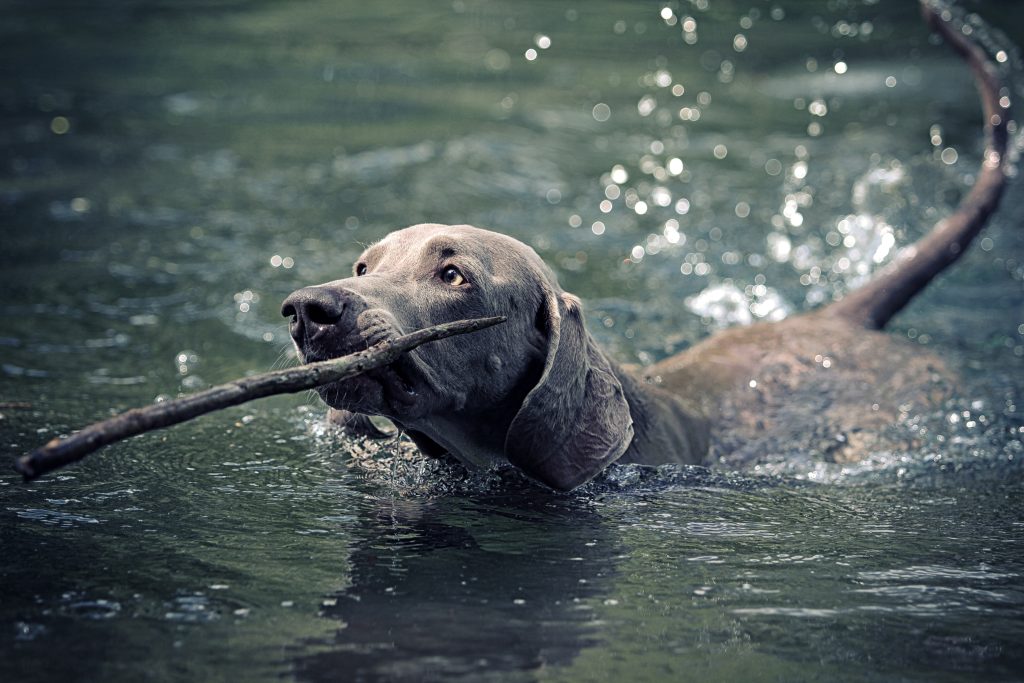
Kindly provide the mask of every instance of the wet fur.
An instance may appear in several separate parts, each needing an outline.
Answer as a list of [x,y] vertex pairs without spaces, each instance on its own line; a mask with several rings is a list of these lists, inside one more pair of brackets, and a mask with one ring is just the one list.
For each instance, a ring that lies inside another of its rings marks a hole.
[[[392,375],[362,377],[339,386],[321,387],[321,396],[333,409],[332,418],[357,431],[367,428],[366,413],[387,416],[410,435],[423,452],[436,457],[449,454],[474,467],[509,461],[533,478],[559,490],[570,490],[590,479],[612,462],[746,465],[768,455],[816,448],[832,460],[853,460],[884,444],[885,428],[905,412],[931,405],[945,397],[955,381],[940,360],[918,347],[833,314],[827,309],[782,321],[726,330],[636,375],[610,359],[587,331],[580,301],[561,290],[553,273],[529,247],[504,235],[472,227],[425,224],[394,232],[361,256],[368,274],[299,290],[285,302],[285,313],[293,317],[292,334],[306,361],[339,355],[415,328],[463,317],[501,315],[510,319],[502,326],[420,347],[396,371],[414,391],[406,397]],[[469,282],[456,291],[439,281],[437,273],[453,262],[465,268]],[[444,240],[446,257],[438,258],[437,240]]]
[[[450,454],[472,466],[508,461],[553,489],[572,490],[615,461],[654,464],[723,462],[731,466],[812,451],[839,462],[856,460],[879,448],[901,447],[888,428],[901,417],[941,402],[957,381],[937,356],[878,331],[938,273],[960,257],[998,203],[1006,182],[1008,109],[999,102],[1000,79],[984,52],[923,1],[925,16],[974,70],[983,102],[987,146],[975,186],[954,213],[902,253],[864,288],[825,309],[783,320],[724,331],[635,375],[611,361],[587,331],[579,299],[561,290],[553,273],[529,247],[504,235],[468,226],[417,225],[391,234],[361,255],[356,276],[299,290],[286,299],[282,313],[292,318],[292,336],[305,361],[339,355],[415,328],[462,318],[498,315],[509,317],[505,325],[418,348],[388,371],[319,390],[335,421],[354,431],[373,433],[367,414],[389,416],[428,456]],[[439,275],[452,262],[468,273],[466,286],[448,287]]]

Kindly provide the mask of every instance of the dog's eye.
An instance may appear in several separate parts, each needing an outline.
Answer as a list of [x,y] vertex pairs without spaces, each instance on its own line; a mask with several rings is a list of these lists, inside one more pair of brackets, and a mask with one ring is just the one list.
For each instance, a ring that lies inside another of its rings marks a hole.
[[457,286],[461,285],[465,282],[465,278],[461,272],[454,266],[448,266],[442,271],[441,276],[442,281],[451,286]]
[[367,271],[367,267],[365,263],[360,263],[356,265],[355,272],[358,277],[359,276],[365,275]]

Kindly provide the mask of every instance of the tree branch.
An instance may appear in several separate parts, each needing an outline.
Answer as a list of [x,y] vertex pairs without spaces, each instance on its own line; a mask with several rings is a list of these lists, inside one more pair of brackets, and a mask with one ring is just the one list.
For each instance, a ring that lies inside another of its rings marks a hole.
[[504,316],[456,321],[427,328],[376,345],[366,350],[338,358],[251,376],[216,386],[189,396],[130,410],[107,420],[92,424],[65,438],[56,438],[16,461],[14,469],[30,480],[78,460],[108,444],[149,431],[177,424],[214,411],[276,394],[293,393],[352,377],[392,363],[403,354],[425,343],[486,328],[505,321]]

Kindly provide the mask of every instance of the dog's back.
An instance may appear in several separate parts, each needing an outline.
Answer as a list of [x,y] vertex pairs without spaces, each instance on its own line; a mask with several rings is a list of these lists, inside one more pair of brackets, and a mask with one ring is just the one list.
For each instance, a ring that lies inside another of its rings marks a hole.
[[904,417],[934,406],[950,395],[956,377],[936,355],[903,340],[821,312],[774,323],[765,323],[728,330],[648,369],[647,380],[685,400],[711,421],[712,458],[738,468],[766,458],[792,459],[811,453],[839,462],[855,460],[880,449],[906,447],[905,434],[886,428]]
[[737,466],[768,455],[791,459],[794,453],[816,452],[836,461],[854,459],[879,448],[902,445],[890,440],[904,438],[885,429],[901,417],[934,405],[949,395],[956,379],[939,358],[919,347],[878,331],[940,272],[960,258],[997,206],[1007,182],[1010,103],[1001,94],[1002,82],[984,51],[926,1],[921,4],[928,21],[970,65],[978,85],[983,110],[986,147],[975,185],[952,214],[939,222],[921,240],[906,248],[865,286],[823,309],[779,322],[759,324],[725,331],[647,369],[645,377],[711,420],[713,450]]

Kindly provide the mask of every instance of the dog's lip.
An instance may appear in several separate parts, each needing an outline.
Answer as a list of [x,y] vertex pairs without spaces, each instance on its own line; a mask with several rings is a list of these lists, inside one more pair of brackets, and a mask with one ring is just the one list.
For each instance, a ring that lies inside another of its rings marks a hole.
[[358,336],[345,340],[341,346],[327,350],[321,349],[299,349],[299,355],[302,362],[306,364],[332,360],[368,350],[382,341],[389,341],[394,337],[383,337],[376,339],[368,339]]
[[[386,366],[375,369],[349,379],[330,383],[317,388],[326,400],[325,393],[334,390],[344,391],[345,385],[363,378],[379,385],[383,391],[382,400],[396,412],[414,407],[421,397],[421,390],[430,386],[423,381],[424,374],[418,367],[418,360],[407,354]],[[396,330],[372,330],[362,329],[351,335],[338,346],[330,349],[304,349],[301,355],[305,363],[325,361],[366,350],[381,342],[396,338],[400,333]]]
[[378,381],[384,386],[389,397],[403,404],[412,404],[418,399],[418,392],[414,383],[400,367],[398,367],[399,363],[394,363],[373,374]]
[[[420,399],[420,393],[417,383],[410,372],[412,366],[400,359],[384,367],[374,369],[351,378],[330,383],[317,387],[318,392],[323,396],[338,391],[344,394],[346,386],[363,379],[376,383],[383,389],[384,401],[391,404],[395,407],[411,407]],[[330,360],[341,356],[318,356],[306,356],[306,363]]]

